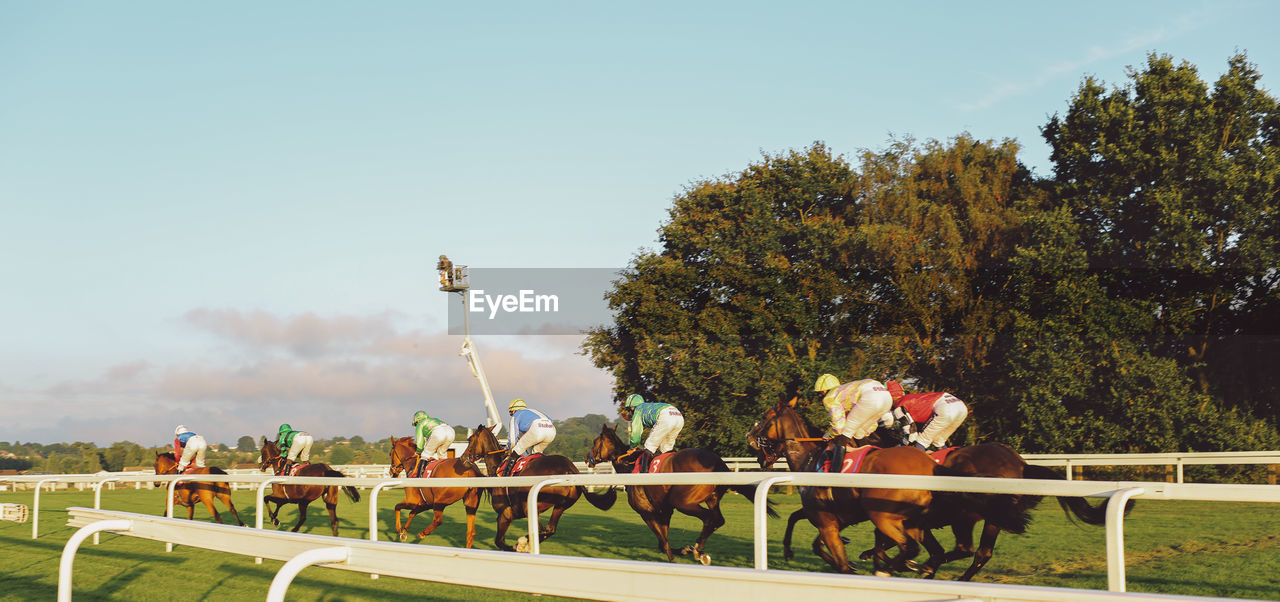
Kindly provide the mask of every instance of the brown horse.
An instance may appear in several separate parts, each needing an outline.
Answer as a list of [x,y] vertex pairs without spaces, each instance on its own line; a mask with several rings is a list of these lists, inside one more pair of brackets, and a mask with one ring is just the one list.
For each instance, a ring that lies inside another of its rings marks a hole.
[[[427,536],[442,524],[445,507],[463,499],[466,512],[466,547],[471,549],[475,535],[475,520],[480,498],[480,489],[473,487],[425,488],[409,487],[405,489],[406,498],[395,506],[396,529],[402,542],[407,540],[409,526],[419,512],[429,508],[434,512],[432,523],[416,536],[420,539]],[[402,471],[406,476],[414,474],[420,461],[413,437],[391,437],[392,447],[390,453],[390,476],[397,477]],[[468,477],[479,477],[484,476],[473,463],[457,458],[445,458],[436,464],[431,474],[431,478]],[[401,512],[404,508],[410,510],[407,518],[401,526]]]
[[[264,497],[264,501],[276,504],[274,510],[268,506],[269,516],[273,525],[279,525],[277,514],[283,504],[297,504],[299,511],[299,519],[292,531],[297,532],[306,520],[307,508],[312,501],[322,497],[328,511],[333,535],[338,536],[338,522],[336,510],[339,485],[290,485],[272,484],[272,495]],[[274,441],[270,441],[263,437],[260,455],[260,471],[270,469],[273,474],[280,474],[284,467],[286,460]],[[305,477],[345,477],[342,473],[332,469],[327,464],[314,463],[304,465],[297,471],[296,476]],[[354,503],[360,500],[359,490],[352,486],[340,487]]]
[[[179,483],[174,489],[175,503],[188,508],[188,520],[193,519],[195,505],[202,502],[217,522],[222,523],[222,520],[214,505],[214,498],[218,499],[232,512],[240,526],[245,526],[231,500],[229,485],[225,482],[191,482]],[[156,453],[154,468],[156,475],[177,474],[177,460],[172,452]],[[227,474],[223,469],[216,467],[191,468],[186,474]]]
[[[555,534],[561,515],[583,495],[597,509],[608,510],[616,501],[616,492],[611,489],[601,494],[592,492],[581,486],[551,486],[539,490],[537,513],[553,509],[548,525],[543,529],[537,516],[530,519],[539,522],[539,541],[544,541]],[[487,490],[498,518],[495,543],[498,548],[507,551],[516,549],[505,543],[505,535],[512,522],[527,515],[527,502],[529,487],[500,487]],[[473,462],[484,458],[487,476],[497,476],[498,463],[495,456],[504,451],[493,432],[493,428],[480,425],[468,439],[468,444],[463,454],[463,459]],[[511,476],[533,476],[578,474],[577,468],[571,460],[561,455],[542,455],[531,459],[519,473]]]
[[[681,555],[693,554],[703,565],[710,565],[711,557],[705,551],[705,544],[710,535],[725,523],[719,504],[726,491],[733,490],[754,502],[756,487],[752,485],[702,485],[659,485],[627,486],[628,502],[658,538],[658,550],[667,555],[669,561],[674,562],[674,555],[668,539],[670,520],[675,510],[702,521],[703,527],[695,543],[681,550]],[[613,428],[604,425],[599,436],[594,441],[587,462],[589,467],[601,462],[611,462],[616,472],[630,472],[639,454],[628,450]],[[720,455],[704,448],[691,448],[676,451],[660,467],[660,473],[683,472],[730,472]],[[767,511],[770,516],[777,516],[771,505]]]
[[[890,559],[879,544],[873,550],[878,563],[883,562],[889,572],[900,571],[913,566],[910,562],[924,545],[930,559],[920,570],[925,577],[932,576],[942,561],[943,550],[926,527],[927,513],[935,495],[927,490],[876,488],[846,488],[806,487],[802,490],[802,513],[820,532],[813,545],[814,552],[840,572],[851,573],[856,571],[846,558],[845,544],[839,533],[844,527],[869,519],[880,533],[891,540],[900,552]],[[767,467],[777,460],[780,453],[785,455],[792,472],[813,471],[825,443],[794,409],[795,398],[767,410],[764,417],[748,434],[749,444],[762,452],[761,465]],[[952,474],[950,470],[939,466],[925,453],[913,447],[894,447],[869,451],[862,461],[861,473],[919,475]],[[785,556],[789,559],[789,531],[784,542]],[[800,517],[793,513],[791,525]]]
[[[973,563],[958,580],[969,581],[990,560],[998,534],[1003,530],[1021,534],[1029,522],[1029,513],[1041,500],[1043,496],[1008,494],[989,494],[979,496],[989,500],[988,509],[1009,518],[996,522],[985,520],[978,550],[973,549],[973,529],[984,517],[973,511],[954,505],[941,511],[934,524],[941,526],[950,525],[956,540],[955,548],[946,554],[943,563],[973,556]],[[956,448],[947,455],[942,464],[963,474],[1002,478],[1063,480],[1064,476],[1049,468],[1029,464],[1011,447],[996,441],[977,445]],[[1087,524],[1100,525],[1105,523],[1105,501],[1094,508],[1082,497],[1058,496],[1057,502],[1069,516],[1073,514]]]

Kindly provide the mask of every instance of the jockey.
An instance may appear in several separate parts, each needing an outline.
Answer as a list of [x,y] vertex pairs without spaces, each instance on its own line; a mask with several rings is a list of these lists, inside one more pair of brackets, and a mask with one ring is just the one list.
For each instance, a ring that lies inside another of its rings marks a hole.
[[181,473],[186,469],[193,459],[197,468],[205,468],[205,454],[207,446],[205,439],[201,436],[188,430],[184,425],[179,425],[175,428],[174,455],[178,459],[177,472]]
[[522,398],[515,398],[509,405],[508,409],[511,420],[508,432],[508,442],[509,452],[500,470],[505,469],[510,462],[516,458],[535,453],[541,453],[555,439],[556,431],[553,421],[540,411],[529,409]]
[[456,435],[453,427],[437,419],[431,417],[424,411],[418,411],[414,415],[412,424],[416,427],[415,436],[415,444],[422,460],[428,460],[444,458],[450,445],[454,442]]
[[[826,435],[830,439],[842,435],[853,442],[866,438],[874,431],[881,416],[892,408],[893,399],[884,385],[873,379],[864,379],[841,384],[833,374],[823,374],[816,381],[814,391],[823,394],[822,402],[830,414],[831,424]],[[834,441],[828,447],[833,468],[840,466],[844,453],[844,446]]]
[[281,452],[286,454],[286,462],[281,474],[289,471],[295,461],[304,464],[309,462],[310,449],[314,442],[313,437],[305,432],[292,429],[288,423],[279,425],[276,443]]
[[665,453],[673,450],[678,436],[685,422],[680,411],[670,404],[658,402],[646,402],[639,394],[631,394],[624,401],[620,410],[621,416],[631,422],[629,445],[633,449],[639,445],[645,428],[652,428],[648,438],[644,440],[644,450],[638,462],[643,462],[646,466],[656,453]]
[[968,408],[964,402],[949,393],[944,392],[922,393],[906,395],[899,383],[891,381],[886,385],[894,399],[892,411],[882,416],[881,422],[887,424],[898,423],[904,431],[904,444],[911,444],[924,451],[946,447],[947,440],[962,423],[968,414]]

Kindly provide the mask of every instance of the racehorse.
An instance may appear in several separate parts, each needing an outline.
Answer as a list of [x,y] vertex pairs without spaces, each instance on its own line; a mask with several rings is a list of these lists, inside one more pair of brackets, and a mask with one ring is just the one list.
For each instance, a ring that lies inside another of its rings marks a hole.
[[[628,502],[657,537],[659,551],[664,552],[670,562],[674,562],[674,556],[668,538],[670,520],[675,510],[702,521],[703,526],[697,541],[681,550],[681,555],[693,554],[703,565],[710,565],[711,557],[705,551],[705,544],[710,535],[725,523],[718,504],[726,491],[733,490],[754,502],[756,487],[752,485],[657,485],[627,486]],[[604,424],[600,434],[594,441],[586,463],[592,467],[601,462],[611,462],[616,472],[632,472],[638,453],[630,452],[614,430]],[[676,451],[660,464],[659,472],[730,472],[719,455],[707,449],[691,448]],[[767,511],[770,516],[777,516],[771,505]]]
[[[277,514],[283,504],[297,504],[299,511],[299,519],[292,531],[297,532],[306,520],[307,508],[310,503],[318,498],[322,498],[328,511],[333,535],[338,536],[338,522],[336,510],[339,485],[290,485],[272,484],[272,495],[264,497],[264,501],[276,504],[274,510],[267,506],[272,524],[279,525]],[[260,471],[270,469],[275,474],[280,475],[287,460],[282,454],[274,441],[270,441],[263,437],[260,455]],[[311,463],[300,466],[291,476],[312,477],[345,477],[342,473],[337,471],[322,463]],[[352,486],[340,487],[354,503],[361,499],[358,490]]]
[[[423,539],[441,525],[445,507],[463,499],[467,517],[466,547],[471,549],[475,535],[475,519],[480,497],[480,489],[473,487],[425,488],[407,487],[405,500],[395,506],[396,529],[402,542],[407,540],[409,526],[418,513],[428,508],[434,511],[433,522],[416,536]],[[414,475],[421,458],[416,451],[413,437],[391,437],[390,476],[397,477],[402,471],[408,476]],[[474,464],[459,458],[445,458],[435,464],[430,476],[443,478],[452,477],[479,477],[484,476]],[[402,508],[410,511],[402,527],[401,514]]]
[[[966,474],[998,478],[1064,480],[1064,476],[1046,467],[1028,464],[1016,451],[1003,443],[990,442],[981,444],[956,448],[947,454],[942,465]],[[984,522],[979,546],[975,553],[973,546],[973,529],[983,516],[953,505],[948,513],[938,518],[941,524],[950,524],[956,541],[955,546],[945,557],[943,563],[973,556],[973,563],[958,580],[969,581],[989,561],[993,553],[995,542],[1002,527],[989,521]],[[1066,513],[1074,515],[1086,524],[1101,525],[1105,523],[1105,501],[1094,507],[1083,497],[1058,496],[1057,501]],[[1015,516],[1028,515],[1044,496],[1008,494],[991,494],[983,497],[989,497],[996,511]],[[1131,499],[1125,511],[1133,506]],[[1024,531],[1010,531],[1018,534]]]
[[[222,523],[222,520],[214,505],[214,498],[218,499],[232,512],[240,526],[245,526],[231,500],[229,485],[225,482],[192,482],[188,483],[179,483],[174,489],[175,503],[188,508],[188,520],[193,519],[195,505],[202,502],[217,522]],[[172,452],[156,453],[154,469],[156,475],[177,474],[178,462]],[[189,469],[186,474],[227,474],[223,469],[216,467],[198,467]]]
[[[616,492],[610,489],[605,493],[594,493],[581,486],[550,486],[540,490],[537,505],[538,515],[550,508],[552,512],[547,526],[543,528],[538,517],[529,519],[538,521],[539,541],[544,541],[555,534],[561,515],[583,495],[592,505],[601,510],[609,510],[616,500]],[[487,490],[498,519],[495,538],[495,546],[508,552],[516,549],[505,543],[505,535],[512,522],[527,515],[527,498],[530,487],[508,487],[500,486]],[[479,425],[469,439],[462,459],[473,462],[484,458],[487,476],[497,476],[498,463],[496,456],[504,451],[493,432],[493,428]],[[570,459],[559,455],[542,455],[530,458],[520,473],[510,476],[533,476],[578,474],[577,468]]]
[[[930,505],[934,502],[935,494],[926,490],[878,488],[847,488],[810,487],[802,489],[802,513],[792,514],[784,544],[784,556],[790,559],[790,530],[801,516],[809,519],[819,532],[812,549],[836,570],[845,573],[856,572],[845,555],[845,544],[839,533],[844,527],[869,519],[880,533],[898,546],[899,554],[890,559],[879,544],[872,551],[878,564],[884,562],[887,571],[892,572],[914,567],[911,561],[923,545],[930,558],[919,570],[924,577],[931,577],[943,560],[943,550],[926,527]],[[779,401],[748,434],[748,443],[762,452],[760,461],[763,468],[771,465],[783,454],[792,472],[813,471],[825,444],[815,431],[794,409],[795,398],[789,402]],[[873,474],[896,474],[915,475],[956,474],[949,469],[939,466],[925,453],[913,447],[891,447],[871,450],[864,456],[859,472]]]

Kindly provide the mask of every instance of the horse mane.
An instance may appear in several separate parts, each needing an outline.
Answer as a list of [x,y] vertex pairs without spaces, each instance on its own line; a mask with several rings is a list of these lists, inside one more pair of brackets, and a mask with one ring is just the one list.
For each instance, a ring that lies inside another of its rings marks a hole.
[[163,452],[158,454],[157,453],[157,457],[165,457],[171,460],[177,461],[173,452]]
[[811,424],[798,412],[790,404],[781,404],[777,410],[775,419],[792,423],[792,426],[797,427],[808,437],[817,437],[821,435],[820,429]]

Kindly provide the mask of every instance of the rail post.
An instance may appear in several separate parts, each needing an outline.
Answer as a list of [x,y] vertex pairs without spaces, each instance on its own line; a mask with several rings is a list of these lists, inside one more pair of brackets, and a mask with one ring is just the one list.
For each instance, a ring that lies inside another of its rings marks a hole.
[[38,539],[39,512],[40,508],[40,492],[43,484],[47,482],[59,482],[62,478],[47,478],[36,481],[35,488],[32,511],[32,539]]
[[1123,522],[1125,507],[1129,499],[1146,491],[1142,488],[1129,488],[1114,492],[1108,499],[1106,513],[1106,540],[1108,575],[1108,590],[1114,592],[1126,592],[1125,576]]
[[[265,504],[264,500],[265,494],[265,489],[269,486],[276,483],[284,482],[285,479],[278,477],[274,477],[265,480],[260,483],[257,489],[256,496],[255,529],[262,529],[264,525]],[[260,557],[255,557],[255,564],[262,564],[262,558]]]
[[346,547],[329,547],[309,550],[301,553],[286,562],[273,579],[266,598],[267,602],[284,602],[285,594],[294,577],[304,569],[315,564],[345,562],[349,559],[351,550]]
[[[94,509],[100,509],[101,487],[108,482],[117,482],[121,480],[116,477],[111,477],[102,480],[94,484]],[[94,534],[93,541],[94,545],[99,545],[99,533],[95,532]]]
[[[370,493],[369,508],[369,526],[368,540],[373,541],[378,541],[377,528],[377,517],[378,499],[380,491],[385,488],[402,485],[402,481],[396,480],[382,482],[375,486]],[[379,574],[375,573],[371,573],[369,578],[374,579],[379,579]]]
[[767,570],[767,505],[769,489],[775,484],[788,482],[794,479],[790,476],[776,476],[764,479],[756,485],[754,504],[754,529],[755,569],[760,570]]
[[540,546],[539,519],[537,495],[544,486],[553,485],[564,481],[566,479],[560,478],[558,479],[550,479],[542,481],[533,486],[529,491],[527,503],[529,538],[529,553],[533,555],[540,555]]
[[127,531],[132,528],[132,521],[120,519],[99,521],[83,527],[73,534],[65,545],[60,560],[58,581],[57,598],[58,602],[70,602],[72,598],[71,594],[72,586],[72,569],[75,554],[81,544],[91,534],[96,537],[99,532],[104,530]]

